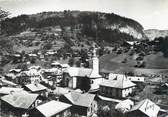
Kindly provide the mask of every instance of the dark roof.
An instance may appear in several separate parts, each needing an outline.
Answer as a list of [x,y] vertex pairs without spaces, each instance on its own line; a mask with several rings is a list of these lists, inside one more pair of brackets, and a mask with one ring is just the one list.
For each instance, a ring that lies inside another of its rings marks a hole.
[[1,97],[1,101],[2,100],[14,107],[18,108],[27,109],[34,103],[38,96],[38,94],[34,94],[24,93],[15,93],[13,94],[12,94]]
[[90,107],[90,106],[93,101],[95,97],[95,95],[93,94],[84,93],[74,92],[70,92],[70,93],[63,95],[74,105],[86,107]]

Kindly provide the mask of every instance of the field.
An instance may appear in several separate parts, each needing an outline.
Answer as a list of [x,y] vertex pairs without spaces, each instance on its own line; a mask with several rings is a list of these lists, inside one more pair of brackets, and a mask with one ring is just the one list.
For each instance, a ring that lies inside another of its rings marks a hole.
[[[164,74],[168,73],[168,59],[163,57],[162,53],[160,51],[159,53],[147,55],[144,58],[144,60],[146,64],[145,68],[137,68],[133,66],[136,65],[136,59],[135,59],[137,55],[133,55],[133,56],[128,55],[128,53],[118,54],[113,54],[102,56],[100,59],[100,71],[105,72],[113,72],[122,73],[129,72],[133,72],[137,74]],[[122,62],[126,57],[127,61],[126,63],[122,63]]]

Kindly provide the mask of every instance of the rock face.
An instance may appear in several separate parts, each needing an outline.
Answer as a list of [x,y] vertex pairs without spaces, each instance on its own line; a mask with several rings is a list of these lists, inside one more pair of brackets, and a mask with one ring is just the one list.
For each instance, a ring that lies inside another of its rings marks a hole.
[[148,29],[150,30],[146,30],[144,31],[145,35],[150,39],[148,40],[153,40],[158,37],[164,37],[168,36],[168,30],[162,30],[152,29]]
[[113,30],[117,29],[118,30],[122,33],[125,33],[131,36],[132,36],[137,39],[144,39],[143,34],[142,32],[139,32],[132,27],[128,25],[122,27],[118,25],[112,25],[110,28]]

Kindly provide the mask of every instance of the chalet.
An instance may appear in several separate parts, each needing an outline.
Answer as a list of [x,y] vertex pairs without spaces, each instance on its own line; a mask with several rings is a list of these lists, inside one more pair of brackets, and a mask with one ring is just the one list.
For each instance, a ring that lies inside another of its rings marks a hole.
[[1,77],[0,82],[0,86],[2,87],[3,86],[7,86],[16,87],[18,85],[14,83],[5,79],[2,79]]
[[64,95],[60,97],[60,101],[67,103],[72,104],[71,113],[75,115],[76,114],[84,116],[90,116],[97,111],[97,102],[95,100],[95,95],[93,94],[83,93],[75,92],[71,92],[69,93]]
[[131,81],[135,83],[142,83],[146,80],[145,79],[144,77],[134,76],[129,76],[121,74],[110,73],[109,76],[109,78],[107,78],[112,80],[116,78],[117,77],[122,77],[120,78],[125,77]]
[[40,71],[35,69],[30,69],[27,71],[23,71],[20,73],[21,74],[17,76],[20,77],[24,79],[29,79],[31,83],[35,83],[40,82],[43,78]]
[[148,99],[145,99],[141,101],[137,104],[132,107],[132,109],[126,114],[130,117],[136,117],[134,116],[139,117],[157,117],[160,109],[160,107]]
[[94,49],[94,54],[92,59],[93,61],[93,68],[89,68],[75,67],[70,67],[65,70],[63,74],[63,84],[66,88],[67,87],[75,89],[77,88],[81,89],[82,85],[86,79],[86,78],[88,79],[90,83],[89,82],[90,86],[90,90],[95,91],[93,90],[98,90],[99,86],[99,85],[103,80],[102,76],[99,73],[99,60],[96,55],[96,51]]
[[38,94],[21,93],[20,93],[15,93],[1,97],[1,110],[2,108],[1,112],[2,116],[22,117],[22,115],[28,114],[31,110],[32,109],[37,106],[40,102],[40,100],[38,98]]
[[31,66],[27,69],[32,70],[30,69],[40,70],[41,68],[42,67],[38,66],[33,65],[35,66]]
[[42,96],[48,96],[46,95],[47,89],[47,88],[41,84],[37,83],[33,84],[28,84],[24,86],[23,86],[25,90],[31,92],[32,93],[36,93]]
[[36,58],[38,57],[37,54],[29,53],[31,54],[28,54],[29,59]]
[[16,75],[17,74],[21,72],[21,69],[11,69],[10,68],[9,73],[12,73]]
[[103,96],[111,98],[124,98],[126,97],[133,92],[134,87],[135,89],[136,84],[135,84],[125,77],[124,78],[124,74],[123,77],[116,77],[115,79],[111,80],[112,79],[102,82],[100,85],[100,95]]
[[25,91],[21,88],[7,87],[1,87],[0,90],[0,96],[7,95],[17,92],[17,93],[21,92],[25,92],[26,94],[26,91]]
[[129,111],[130,111],[130,110],[134,104],[134,102],[129,99],[125,99],[127,100],[124,100],[118,103],[115,107],[115,109],[119,112],[123,113],[123,114]]
[[71,113],[70,110],[71,106],[72,105],[61,102],[53,100],[51,101],[50,101],[41,105],[38,106],[32,111],[31,116],[34,117],[71,117]]
[[61,64],[59,62],[55,61],[51,63],[51,66],[54,67],[61,67]]

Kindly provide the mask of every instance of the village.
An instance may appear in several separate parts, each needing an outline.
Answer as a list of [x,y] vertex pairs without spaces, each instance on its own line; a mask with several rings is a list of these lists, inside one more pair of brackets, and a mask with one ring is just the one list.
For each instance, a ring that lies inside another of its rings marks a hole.
[[[90,52],[89,60],[84,61],[91,61],[87,64],[91,63],[91,67],[85,67],[82,61],[79,66],[72,65],[69,59],[69,63],[59,63],[58,61],[54,61],[50,63],[50,68],[44,68],[39,65],[31,64],[28,62],[25,64],[30,64],[27,69],[23,66],[19,68],[14,68],[9,70],[5,75],[0,78],[1,85],[0,92],[1,102],[0,100],[1,107],[0,112],[2,117],[58,117],[113,117],[157,117],[163,117],[167,115],[168,106],[160,104],[159,102],[154,102],[147,98],[141,98],[137,96],[144,91],[147,86],[149,88],[160,87],[156,89],[160,92],[162,91],[167,94],[167,82],[162,82],[148,81],[146,76],[136,76],[118,73],[106,72],[100,72],[99,67],[99,58],[97,54],[97,49],[95,45]],[[20,55],[21,54],[15,54],[13,58],[14,62],[22,61]],[[37,57],[39,55],[30,53],[28,57],[30,61]],[[48,60],[50,56],[55,56],[55,52],[48,51],[46,53]],[[22,57],[23,60],[28,58]],[[44,59],[43,57],[40,59]]]

